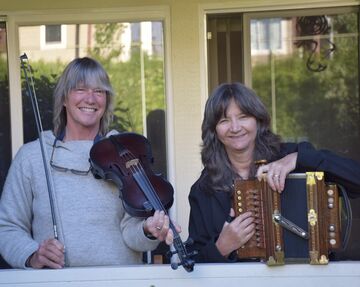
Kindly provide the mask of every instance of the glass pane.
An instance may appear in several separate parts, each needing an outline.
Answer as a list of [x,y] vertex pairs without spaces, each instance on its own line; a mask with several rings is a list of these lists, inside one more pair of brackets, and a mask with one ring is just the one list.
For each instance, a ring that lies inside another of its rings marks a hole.
[[[20,52],[28,55],[29,61],[33,69],[35,86],[44,129],[52,129],[52,93],[58,77],[67,63],[76,57],[90,56],[101,62],[109,74],[115,93],[114,121],[111,128],[120,131],[130,131],[143,134],[148,137],[152,147],[155,160],[154,171],[166,175],[165,117],[165,95],[163,39],[163,22],[151,22],[123,23],[81,24],[65,25],[66,47],[47,47],[43,49],[40,42],[45,32],[40,25],[19,27],[19,38]],[[23,91],[24,138],[26,142],[38,138],[30,101]]]
[[46,25],[45,28],[46,32],[45,33],[45,39],[46,43],[59,42],[61,42],[61,25]]
[[[5,180],[7,173],[9,167],[11,162],[11,153],[12,155],[11,146],[10,116],[9,93],[8,68],[7,47],[6,27],[6,23],[0,21],[0,197],[2,191]],[[3,259],[0,254],[0,269],[5,268],[11,268]]]
[[266,104],[271,112],[273,121],[273,129],[286,140],[297,141],[308,140],[320,148],[330,149],[349,157],[360,160],[360,108],[359,85],[359,61],[358,56],[359,46],[358,25],[359,21],[357,12],[350,13],[336,13],[325,15],[321,14],[310,16],[298,15],[297,17],[267,18],[251,19],[251,55],[253,87]]
[[214,90],[219,84],[227,82],[243,82],[243,15],[239,13],[231,13],[229,14],[211,14],[207,15],[207,30],[208,72],[208,85],[209,91]]
[[8,70],[7,45],[6,34],[6,26],[5,22],[0,22],[0,196],[2,189],[11,161],[11,142],[10,119],[9,91]]

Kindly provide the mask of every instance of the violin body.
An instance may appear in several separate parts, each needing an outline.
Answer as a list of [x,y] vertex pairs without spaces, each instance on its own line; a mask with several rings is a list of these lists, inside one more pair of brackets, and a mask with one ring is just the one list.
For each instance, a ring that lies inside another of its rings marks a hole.
[[[134,133],[121,133],[101,140],[94,144],[90,151],[90,160],[92,172],[96,178],[110,180],[114,181],[117,185],[120,193],[125,210],[131,215],[138,217],[149,217],[157,210],[167,212],[173,203],[173,197],[174,191],[172,185],[160,176],[153,173],[151,169],[151,164],[153,160],[150,144],[144,136]],[[174,225],[170,220],[170,228],[174,234],[173,243],[175,251],[170,254],[177,254],[181,263],[172,263],[171,267],[176,270],[178,265],[182,265],[186,271],[191,272],[194,266],[194,260],[190,258],[196,254],[194,252],[189,254]]]
[[132,216],[145,218],[151,216],[155,210],[151,204],[136,180],[133,179],[133,171],[137,172],[138,165],[142,167],[145,174],[159,197],[164,208],[168,210],[173,205],[173,197],[174,191],[172,185],[161,176],[153,173],[151,166],[153,162],[153,158],[149,141],[142,135],[134,133],[120,133],[109,138],[105,138],[95,143],[90,152],[90,160],[93,173],[95,177],[114,181],[118,188],[122,199],[125,210]]

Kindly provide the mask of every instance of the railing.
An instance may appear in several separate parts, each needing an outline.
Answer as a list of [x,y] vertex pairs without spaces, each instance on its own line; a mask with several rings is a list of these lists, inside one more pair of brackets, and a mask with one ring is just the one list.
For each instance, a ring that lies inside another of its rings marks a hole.
[[312,286],[321,287],[360,287],[360,261],[345,261],[343,262],[332,262],[328,265],[322,266],[317,266],[305,264],[291,264],[275,267],[269,267],[262,263],[211,264],[196,264],[193,272],[189,273],[182,268],[173,271],[169,265],[145,265],[113,267],[69,268],[58,270],[18,270],[12,269],[0,271],[0,286],[13,287],[17,286],[26,287],[39,287],[43,286],[50,287],[90,287],[99,286],[103,287],[123,286],[174,287],[193,286],[210,287],[214,286],[231,287],[251,286],[302,287]]

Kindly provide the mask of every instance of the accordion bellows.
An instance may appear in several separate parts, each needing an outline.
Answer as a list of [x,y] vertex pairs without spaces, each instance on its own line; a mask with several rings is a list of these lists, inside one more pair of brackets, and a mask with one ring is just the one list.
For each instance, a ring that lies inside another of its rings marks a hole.
[[327,264],[329,259],[329,253],[341,247],[340,207],[338,187],[334,184],[324,183],[324,172],[309,172],[305,174],[291,174],[287,177],[284,191],[280,194],[272,190],[267,183],[265,175],[261,181],[256,180],[236,180],[234,184],[234,192],[233,205],[236,216],[250,210],[255,218],[256,231],[253,237],[243,246],[237,250],[238,259],[260,259],[270,265],[282,265],[288,261],[306,261],[312,264]]

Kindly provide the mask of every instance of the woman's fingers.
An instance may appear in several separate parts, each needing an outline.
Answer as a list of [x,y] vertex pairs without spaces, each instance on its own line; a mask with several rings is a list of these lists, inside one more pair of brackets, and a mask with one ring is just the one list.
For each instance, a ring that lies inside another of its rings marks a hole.
[[38,249],[31,257],[29,262],[31,267],[36,268],[42,268],[47,267],[56,269],[64,267],[65,261],[64,251],[64,247],[62,243],[55,239],[49,239],[43,241],[40,245]]
[[297,157],[297,152],[286,155],[286,156],[278,160],[265,165],[260,166],[257,171],[256,177],[260,180],[264,178],[262,177],[266,177],[267,182],[272,189],[281,193],[284,189],[285,185],[285,181],[288,174],[295,169],[296,165]]
[[[159,210],[155,211],[154,215],[146,219],[144,226],[144,231],[147,235],[147,233],[151,233],[151,235],[161,241],[165,241],[168,245],[172,244],[174,236],[173,232],[170,227],[170,219],[168,215],[163,211],[157,211]],[[181,227],[177,224],[173,223],[176,231],[181,233]]]
[[[251,238],[255,231],[255,227],[254,218],[251,212],[246,212],[233,219],[230,223],[227,221],[225,222],[222,230],[217,241],[216,240],[216,245],[220,253],[224,256],[226,256],[243,245]],[[231,210],[229,215],[233,215]]]

